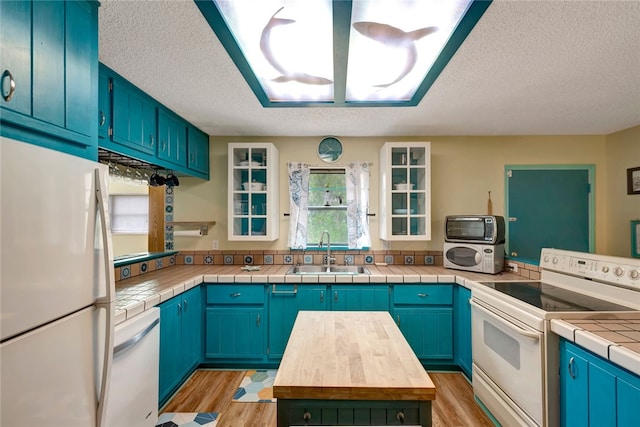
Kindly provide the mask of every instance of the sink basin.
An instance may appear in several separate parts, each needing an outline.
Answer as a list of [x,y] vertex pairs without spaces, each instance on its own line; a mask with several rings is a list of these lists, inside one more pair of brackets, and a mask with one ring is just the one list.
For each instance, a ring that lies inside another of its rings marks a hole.
[[302,265],[300,266],[292,266],[287,272],[287,274],[294,274],[301,275],[308,274],[339,275],[347,275],[370,274],[369,270],[363,266],[350,265],[338,266],[329,266],[331,267],[316,265]]

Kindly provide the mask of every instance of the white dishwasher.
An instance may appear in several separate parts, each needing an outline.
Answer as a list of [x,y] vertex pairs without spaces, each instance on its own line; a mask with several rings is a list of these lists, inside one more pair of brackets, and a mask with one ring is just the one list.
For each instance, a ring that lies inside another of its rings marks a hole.
[[114,351],[111,380],[106,409],[106,427],[154,427],[158,419],[159,367],[159,347],[160,309],[154,307],[120,324],[115,326]]

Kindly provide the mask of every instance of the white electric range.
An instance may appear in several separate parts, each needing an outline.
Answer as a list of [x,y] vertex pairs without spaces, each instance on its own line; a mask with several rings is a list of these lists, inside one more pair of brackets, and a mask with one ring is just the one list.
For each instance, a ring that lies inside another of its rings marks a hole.
[[542,269],[540,280],[472,282],[473,389],[475,395],[503,425],[548,426],[559,426],[559,337],[551,332],[550,319],[640,319],[640,260],[544,248],[541,253],[540,265]]

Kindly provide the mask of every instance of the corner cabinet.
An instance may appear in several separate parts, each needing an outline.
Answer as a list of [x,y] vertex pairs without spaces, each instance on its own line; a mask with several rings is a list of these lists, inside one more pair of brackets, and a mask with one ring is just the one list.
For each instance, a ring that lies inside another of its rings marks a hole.
[[431,238],[430,147],[430,142],[401,143],[389,142],[383,145],[380,152],[380,188],[381,192],[380,207],[380,238],[389,241],[425,241]]
[[228,240],[274,241],[279,238],[278,197],[279,186],[278,177],[279,156],[276,148],[272,143],[229,143],[228,148]]
[[471,295],[471,291],[463,286],[458,284],[455,289],[454,296],[454,353],[455,363],[470,380],[472,376],[472,346],[471,323],[471,307],[470,303]]
[[201,287],[197,286],[159,305],[160,309],[160,350],[159,389],[159,400],[162,405],[187,377],[200,363],[202,356],[202,333],[203,317]]

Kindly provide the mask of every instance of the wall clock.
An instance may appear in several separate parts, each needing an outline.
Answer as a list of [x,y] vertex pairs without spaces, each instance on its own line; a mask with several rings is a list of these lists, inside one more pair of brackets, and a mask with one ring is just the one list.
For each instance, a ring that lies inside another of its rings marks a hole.
[[324,137],[320,142],[318,146],[318,154],[321,159],[326,162],[331,163],[335,162],[341,157],[343,150],[342,144],[337,138],[333,137]]

